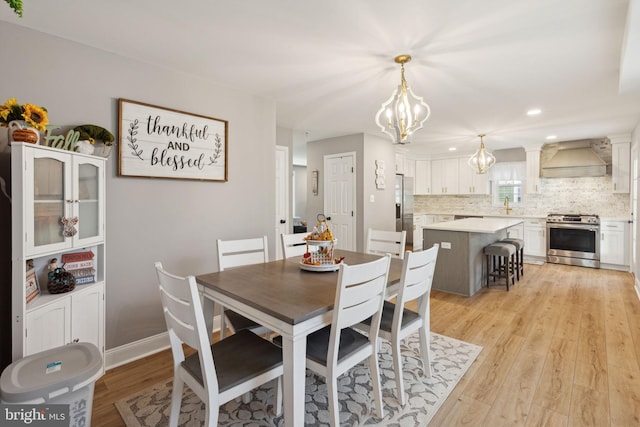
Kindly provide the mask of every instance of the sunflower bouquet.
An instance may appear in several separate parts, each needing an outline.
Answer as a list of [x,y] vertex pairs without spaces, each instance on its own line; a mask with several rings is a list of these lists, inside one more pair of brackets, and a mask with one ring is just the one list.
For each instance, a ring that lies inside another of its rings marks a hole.
[[10,98],[4,105],[0,105],[0,125],[7,128],[10,121],[17,120],[23,120],[30,126],[40,131],[45,131],[48,123],[48,117],[46,108],[31,104],[19,104],[15,98]]

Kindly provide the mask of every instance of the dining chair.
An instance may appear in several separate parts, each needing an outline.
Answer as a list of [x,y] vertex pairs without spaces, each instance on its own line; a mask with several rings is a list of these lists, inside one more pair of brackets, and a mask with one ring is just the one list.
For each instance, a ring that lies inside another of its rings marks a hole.
[[[155,263],[163,310],[172,348],[174,374],[169,426],[177,427],[182,399],[184,383],[205,403],[205,426],[217,426],[220,405],[249,392],[255,388],[270,381],[275,381],[275,415],[280,415],[282,407],[281,385],[283,372],[282,353],[280,348],[247,330],[243,330],[211,345],[213,318],[213,302],[205,298],[202,304],[194,276],[180,277],[166,272],[160,262]],[[197,351],[186,357],[183,348],[183,343]]]
[[402,259],[404,256],[406,240],[406,231],[404,230],[400,232],[392,231],[377,230],[369,228],[367,233],[366,248],[365,252],[370,254],[383,255],[389,253],[392,257]]
[[307,246],[307,243],[305,239],[306,233],[299,233],[289,234],[281,233],[281,239],[283,254],[285,258],[289,258],[297,256],[303,256],[307,251],[312,252],[316,252],[319,246]]
[[[424,251],[416,252],[406,251],[399,287],[395,302],[385,301],[383,305],[379,336],[391,342],[394,371],[396,380],[397,398],[403,407],[405,404],[404,386],[400,346],[401,341],[416,331],[419,331],[421,357],[423,362],[423,369],[425,377],[431,377],[432,373],[430,361],[430,294],[436,263],[439,248],[439,243]],[[418,313],[404,307],[407,303],[414,300],[418,301]],[[372,320],[368,319],[358,326],[364,328],[370,327]]]
[[[259,238],[253,238],[237,240],[217,240],[217,245],[219,272],[229,268],[268,262],[268,246],[267,235]],[[240,330],[248,329],[257,334],[266,334],[268,339],[270,334],[270,330],[264,326],[233,311],[223,307],[222,310],[220,334],[222,338],[226,337],[226,330],[228,326],[234,333]]]
[[[324,377],[327,383],[328,403],[330,414],[330,425],[339,426],[338,376],[368,358],[378,418],[384,417],[378,364],[377,339],[390,263],[390,256],[387,255],[374,261],[362,264],[350,265],[340,264],[336,294],[331,325],[310,334],[307,338],[307,368]],[[372,316],[372,320],[368,331],[368,337],[350,327]]]

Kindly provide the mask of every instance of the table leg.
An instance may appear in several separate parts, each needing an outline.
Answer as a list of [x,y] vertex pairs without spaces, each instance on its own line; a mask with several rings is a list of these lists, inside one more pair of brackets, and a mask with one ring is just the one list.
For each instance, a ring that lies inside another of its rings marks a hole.
[[291,427],[304,426],[305,410],[305,386],[306,364],[306,336],[293,338],[283,336],[284,398],[284,416],[285,426]]

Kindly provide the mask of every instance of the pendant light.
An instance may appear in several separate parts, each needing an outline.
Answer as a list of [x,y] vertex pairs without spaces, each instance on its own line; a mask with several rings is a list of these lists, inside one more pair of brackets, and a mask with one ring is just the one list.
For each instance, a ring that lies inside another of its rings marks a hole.
[[410,142],[408,138],[416,131],[422,128],[424,123],[428,118],[430,114],[430,107],[423,100],[423,98],[415,95],[407,84],[404,74],[404,64],[411,60],[411,55],[399,55],[393,60],[401,65],[401,83],[393,92],[390,98],[382,104],[376,115],[376,123],[382,132],[390,136],[394,144],[405,144]]
[[477,136],[479,136],[481,140],[479,149],[474,153],[468,161],[468,165],[478,174],[482,174],[486,173],[489,168],[495,163],[495,157],[485,149],[483,138],[486,134],[481,134]]

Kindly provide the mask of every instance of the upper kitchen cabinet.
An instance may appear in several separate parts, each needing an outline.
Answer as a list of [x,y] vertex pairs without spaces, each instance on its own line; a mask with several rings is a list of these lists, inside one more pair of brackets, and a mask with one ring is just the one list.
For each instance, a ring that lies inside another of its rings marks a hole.
[[630,136],[627,137],[610,137],[612,144],[612,177],[613,193],[630,193]]
[[404,154],[396,153],[396,173],[401,174],[407,177],[415,177],[415,160],[407,158]]
[[540,193],[540,147],[530,149],[526,149],[526,193],[533,194]]
[[489,194],[488,178],[487,174],[477,174],[468,164],[468,158],[458,158],[459,181],[458,184],[458,194],[477,194],[484,195]]
[[415,160],[415,178],[414,193],[417,195],[427,195],[431,194],[431,161],[427,160]]
[[440,195],[445,194],[458,194],[458,183],[459,179],[458,160],[456,157],[451,159],[447,159],[431,160],[431,178],[432,194]]
[[[22,194],[25,254],[31,256],[99,243],[104,240],[104,209],[101,205],[104,199],[104,159],[78,155],[41,146],[24,146],[20,153],[22,169],[33,173],[25,174],[23,186],[25,190]],[[77,233],[71,233],[73,229],[77,229]]]

